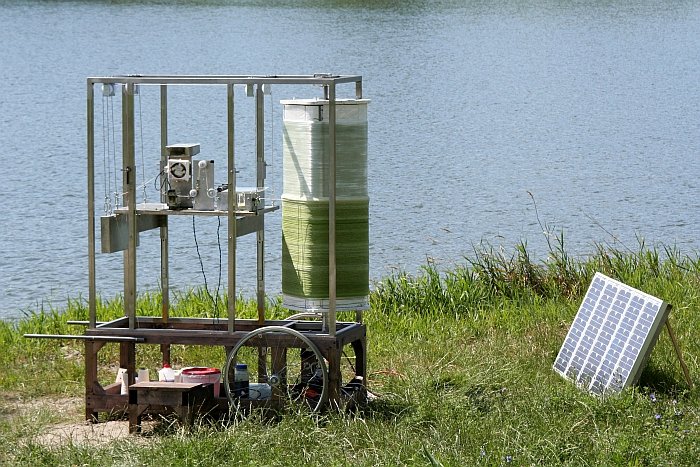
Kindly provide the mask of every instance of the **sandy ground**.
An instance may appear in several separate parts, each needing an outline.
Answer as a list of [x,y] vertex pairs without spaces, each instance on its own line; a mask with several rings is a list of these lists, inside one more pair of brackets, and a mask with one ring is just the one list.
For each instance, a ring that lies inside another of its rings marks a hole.
[[85,422],[83,423],[70,423],[55,425],[37,439],[40,444],[47,446],[52,446],[70,444],[85,444],[93,446],[108,443],[115,440],[125,438],[129,436],[127,421],[109,421],[94,424]]
[[124,420],[89,423],[83,420],[84,402],[83,398],[75,397],[42,397],[29,399],[18,394],[2,393],[0,397],[0,416],[7,419],[23,417],[31,417],[35,414],[46,412],[51,413],[52,417],[67,421],[46,427],[44,432],[40,434],[33,440],[45,446],[56,446],[70,444],[83,444],[94,445],[105,444],[115,440],[130,437],[135,440],[140,437],[130,435],[128,429],[128,421]]

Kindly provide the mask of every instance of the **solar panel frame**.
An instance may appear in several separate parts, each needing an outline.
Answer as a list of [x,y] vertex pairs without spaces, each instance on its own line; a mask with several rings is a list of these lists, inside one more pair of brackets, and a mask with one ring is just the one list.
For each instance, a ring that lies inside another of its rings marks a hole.
[[553,369],[565,378],[574,381],[579,387],[598,395],[616,394],[637,383],[650,354],[670,311],[670,305],[662,300],[597,272],[593,278],[553,365]]

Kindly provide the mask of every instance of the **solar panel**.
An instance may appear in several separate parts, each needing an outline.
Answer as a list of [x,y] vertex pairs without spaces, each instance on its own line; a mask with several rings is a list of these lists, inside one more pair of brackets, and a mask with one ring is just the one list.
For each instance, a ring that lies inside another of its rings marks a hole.
[[670,307],[663,301],[608,277],[600,273],[596,273],[553,365],[555,371],[590,392],[598,395],[618,393],[627,387],[637,382],[660,331],[667,318]]

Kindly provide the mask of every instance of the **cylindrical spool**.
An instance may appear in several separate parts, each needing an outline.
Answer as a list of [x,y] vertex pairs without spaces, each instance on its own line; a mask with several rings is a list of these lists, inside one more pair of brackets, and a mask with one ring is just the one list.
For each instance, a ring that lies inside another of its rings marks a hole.
[[[329,102],[325,100],[290,100],[281,102],[284,106],[283,185],[282,207],[283,239],[282,278],[283,306],[299,311],[328,309],[329,293],[328,222],[330,163],[329,138]],[[336,310],[359,310],[368,308],[369,280],[369,238],[367,172],[367,100],[336,100]]]

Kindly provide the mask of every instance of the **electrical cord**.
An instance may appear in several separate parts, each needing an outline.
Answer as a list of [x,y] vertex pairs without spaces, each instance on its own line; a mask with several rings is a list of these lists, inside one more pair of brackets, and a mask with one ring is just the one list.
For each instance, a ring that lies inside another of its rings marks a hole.
[[196,221],[195,223],[196,216],[192,216],[192,221],[193,235],[201,271],[203,277],[205,290],[206,294],[209,298],[214,306],[216,306],[216,302],[209,291],[206,275],[204,270],[203,261],[200,252],[197,238],[196,229]]
[[216,297],[215,308],[216,316],[218,319],[218,303],[220,295],[220,290],[222,278],[222,247],[220,237],[221,221],[221,217],[217,216],[218,225],[217,226],[217,242],[219,254],[219,263],[218,280],[216,292]]
[[222,249],[220,237],[221,219],[218,215],[217,217],[218,222],[217,231],[217,243],[219,254],[219,266],[217,288],[214,296],[210,293],[201,255],[199,248],[196,231],[196,222],[195,220],[196,216],[192,216],[192,223],[193,235],[200,267],[204,282],[205,293],[209,298],[212,303],[213,307],[215,322],[215,324],[219,317],[218,309],[222,276]]

